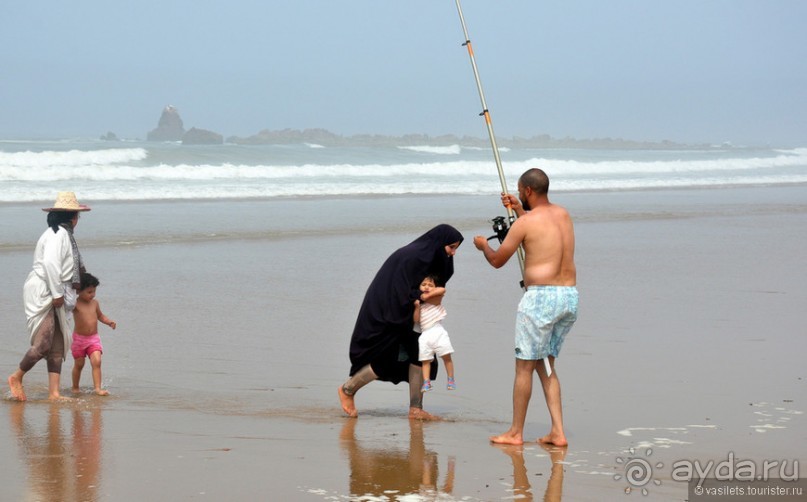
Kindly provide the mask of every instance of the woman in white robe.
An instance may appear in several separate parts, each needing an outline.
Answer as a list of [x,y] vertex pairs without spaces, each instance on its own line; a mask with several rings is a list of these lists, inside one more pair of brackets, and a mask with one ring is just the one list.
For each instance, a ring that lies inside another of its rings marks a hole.
[[13,398],[22,401],[26,400],[22,382],[24,376],[41,358],[47,361],[49,400],[63,400],[60,391],[60,375],[62,363],[70,346],[71,332],[71,312],[75,305],[78,277],[83,265],[73,234],[81,211],[90,211],[89,207],[78,204],[73,192],[61,192],[53,207],[42,209],[48,212],[48,227],[38,241],[34,252],[33,267],[24,284],[23,295],[29,338],[31,346],[23,357],[17,370],[7,380]]

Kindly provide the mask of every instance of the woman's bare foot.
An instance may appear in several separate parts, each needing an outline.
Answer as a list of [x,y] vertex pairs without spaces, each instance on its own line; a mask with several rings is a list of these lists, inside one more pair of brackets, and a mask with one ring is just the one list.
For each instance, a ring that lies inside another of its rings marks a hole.
[[541,444],[548,444],[562,447],[563,446],[567,446],[568,444],[567,440],[564,434],[559,434],[551,433],[543,437],[537,439],[537,442]]
[[517,434],[509,432],[496,436],[492,436],[488,439],[493,443],[498,444],[517,445],[521,445],[524,443],[522,434]]
[[108,396],[109,394],[110,393],[106,390],[102,389],[95,389],[94,392],[96,395],[101,396]]
[[443,419],[438,416],[429,413],[420,408],[410,407],[409,412],[409,417],[410,419],[426,421],[439,421]]
[[338,388],[338,394],[340,401],[341,406],[343,410],[348,416],[355,419],[358,415],[353,396],[347,395],[344,391],[341,385]]
[[80,388],[74,387],[70,389],[73,394],[80,394],[81,392]]
[[27,398],[24,392],[21,379],[12,374],[7,380],[12,396],[19,401],[26,401]]

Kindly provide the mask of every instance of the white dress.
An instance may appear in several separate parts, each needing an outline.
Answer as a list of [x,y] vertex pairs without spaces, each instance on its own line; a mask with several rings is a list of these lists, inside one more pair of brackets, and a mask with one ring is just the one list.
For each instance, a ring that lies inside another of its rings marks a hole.
[[33,267],[24,284],[23,297],[29,337],[33,344],[33,336],[52,307],[52,301],[56,298],[65,297],[65,306],[56,308],[57,317],[64,339],[64,358],[69,351],[72,331],[70,309],[75,303],[76,294],[71,284],[74,262],[72,247],[69,234],[64,228],[59,227],[57,233],[48,227],[38,241],[34,252]]

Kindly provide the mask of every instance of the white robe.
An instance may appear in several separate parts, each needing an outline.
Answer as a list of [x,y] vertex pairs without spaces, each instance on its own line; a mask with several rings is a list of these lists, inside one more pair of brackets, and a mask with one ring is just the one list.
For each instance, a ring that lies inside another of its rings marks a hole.
[[23,290],[23,298],[29,336],[31,343],[37,330],[52,307],[52,300],[65,297],[65,306],[56,308],[56,314],[64,339],[63,359],[70,350],[72,330],[70,313],[75,303],[76,293],[71,284],[73,271],[74,259],[69,234],[60,226],[55,234],[51,228],[47,228],[38,241],[34,252],[33,267],[25,282]]

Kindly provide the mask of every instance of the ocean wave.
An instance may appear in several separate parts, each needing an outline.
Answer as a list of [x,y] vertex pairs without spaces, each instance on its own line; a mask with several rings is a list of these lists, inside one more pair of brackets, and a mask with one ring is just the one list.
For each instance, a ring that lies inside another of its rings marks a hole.
[[[423,195],[477,195],[499,193],[500,186],[495,178],[466,180],[461,183],[448,179],[397,180],[393,183],[374,180],[355,180],[349,183],[335,183],[331,180],[298,179],[281,182],[262,181],[236,182],[232,180],[224,182],[178,183],[149,182],[145,181],[104,183],[85,181],[72,183],[69,188],[79,194],[82,201],[107,200],[149,200],[261,198],[306,197],[312,196]],[[732,186],[807,184],[807,174],[784,176],[720,176],[693,178],[689,177],[670,178],[666,177],[636,177],[625,179],[553,179],[552,192],[643,190],[675,188],[702,188]],[[0,202],[23,202],[48,201],[53,198],[54,189],[52,183],[42,183],[37,185],[5,186],[0,193]]]
[[[461,159],[437,162],[401,162],[392,164],[372,163],[315,163],[309,162],[298,164],[240,164],[236,162],[182,163],[168,164],[160,161],[161,155],[154,156],[153,165],[148,165],[149,151],[144,148],[112,148],[93,150],[0,152],[0,181],[8,180],[131,179],[219,179],[227,177],[268,179],[297,176],[379,176],[414,175],[453,176],[457,175],[484,176],[495,170],[492,161],[466,160]],[[694,173],[701,172],[763,170],[807,165],[807,147],[790,150],[772,150],[769,156],[731,156],[671,159],[658,157],[646,159],[629,158],[584,160],[535,157],[522,160],[506,160],[502,166],[508,175],[519,175],[529,167],[540,166],[552,176],[611,175],[666,173]],[[420,146],[398,148],[406,150],[457,155],[463,150],[458,144],[444,147]],[[307,145],[310,150],[322,149],[320,145]]]
[[398,146],[399,149],[423,153],[427,153],[443,155],[457,155],[461,153],[462,149],[461,145],[453,144],[455,145],[443,146],[430,146],[426,145],[420,146]]
[[533,166],[539,166],[546,171],[561,175],[623,174],[698,173],[696,172],[762,170],[786,167],[807,166],[807,149],[800,149],[770,157],[764,157],[705,159],[655,160],[644,161],[630,160],[609,160],[590,162],[541,158],[536,158],[515,164],[509,164],[508,171],[519,172]]
[[[55,191],[68,189],[78,192],[82,200],[210,199],[240,197],[329,196],[424,194],[482,194],[500,190],[497,170],[492,160],[478,160],[479,155],[450,157],[444,161],[412,162],[420,155],[410,154],[400,162],[402,154],[384,158],[385,151],[372,152],[392,163],[360,163],[368,157],[364,151],[342,163],[332,161],[331,149],[317,150],[325,153],[314,157],[279,155],[276,150],[233,150],[218,159],[207,150],[183,149],[158,150],[151,155],[145,148],[104,149],[90,151],[81,150],[8,153],[0,151],[0,202],[48,201]],[[503,168],[508,186],[514,189],[516,180],[528,168],[539,166],[550,174],[554,191],[622,190],[733,185],[807,183],[807,148],[791,150],[731,153],[683,152],[680,158],[671,158],[669,153],[635,152],[607,152],[574,158],[527,157],[535,151],[521,153],[521,158],[504,162]],[[225,158],[239,159],[245,162],[218,162]],[[259,165],[246,163],[255,159]]]
[[143,148],[127,148],[125,149],[79,150],[59,151],[47,151],[37,152],[33,151],[11,152],[0,152],[0,170],[8,168],[78,168],[122,164],[137,161],[141,161],[147,158],[148,152]]
[[[464,149],[474,151],[492,151],[492,148],[490,146],[482,147],[474,146],[470,146],[468,147],[463,147]],[[512,150],[508,147],[504,147],[498,146],[498,151],[501,152],[509,152]]]
[[[392,164],[351,164],[255,165],[229,164],[129,165],[128,161],[145,158],[145,151],[141,149],[109,150],[93,152],[80,161],[81,155],[72,154],[71,161],[59,162],[56,156],[46,156],[42,163],[19,156],[12,161],[0,160],[0,181],[49,181],[86,180],[104,181],[163,180],[205,180],[238,179],[275,180],[320,177],[347,181],[363,178],[408,178],[412,176],[465,179],[495,175],[496,170],[490,161],[463,161]],[[793,167],[807,167],[807,148],[803,155],[784,154],[772,157],[737,158],[708,160],[641,161],[621,160],[590,162],[541,158],[503,163],[506,176],[515,178],[530,167],[539,166],[555,178],[604,177],[613,176],[666,175],[675,176],[689,174],[756,170],[761,171]]]

